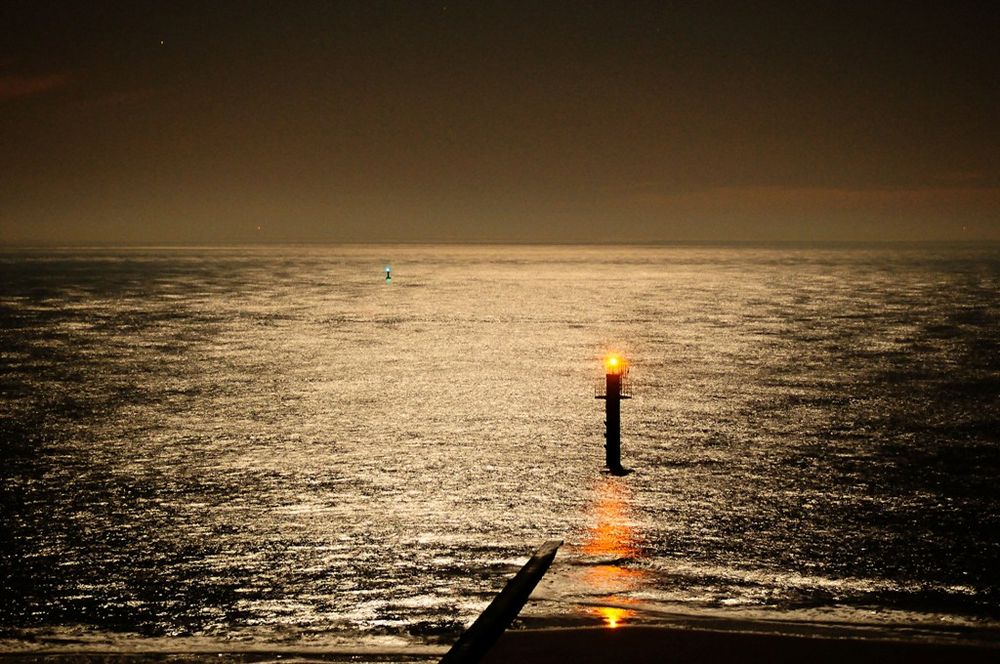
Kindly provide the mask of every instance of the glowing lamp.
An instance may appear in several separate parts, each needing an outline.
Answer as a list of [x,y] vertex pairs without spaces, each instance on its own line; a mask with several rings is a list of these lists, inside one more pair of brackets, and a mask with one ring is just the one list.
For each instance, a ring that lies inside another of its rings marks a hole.
[[605,359],[605,364],[606,372],[610,374],[618,374],[623,373],[626,365],[625,360],[616,354],[610,354]]
[[621,465],[620,456],[620,400],[631,398],[631,390],[628,380],[629,367],[626,359],[617,353],[610,353],[604,357],[605,379],[596,385],[595,398],[606,400],[605,436],[606,462],[609,473],[621,475],[627,472]]

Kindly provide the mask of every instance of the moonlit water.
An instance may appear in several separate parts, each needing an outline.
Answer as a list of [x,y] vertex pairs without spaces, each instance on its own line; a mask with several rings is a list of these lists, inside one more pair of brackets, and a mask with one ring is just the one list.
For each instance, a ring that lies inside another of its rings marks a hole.
[[[5,650],[94,642],[128,649],[159,641],[220,647],[410,648],[451,642],[542,540],[567,541],[518,624],[619,624],[686,617],[742,617],[920,626],[928,630],[997,629],[1000,600],[1000,493],[1000,248],[967,246],[593,247],[323,247],[8,251],[0,255],[0,426],[3,492],[0,622]],[[623,462],[636,471],[623,479],[603,475],[603,403],[592,397],[608,349],[630,357],[635,398],[622,404]]]

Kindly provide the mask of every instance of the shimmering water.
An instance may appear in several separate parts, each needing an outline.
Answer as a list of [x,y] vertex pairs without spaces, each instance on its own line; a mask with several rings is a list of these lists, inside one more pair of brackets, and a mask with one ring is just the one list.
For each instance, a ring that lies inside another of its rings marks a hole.
[[[182,643],[408,646],[450,641],[471,621],[536,545],[549,538],[567,541],[522,618],[525,624],[642,621],[666,614],[771,617],[997,627],[1000,602],[1000,250],[997,246],[673,247],[665,248],[384,246],[10,251],[0,254],[0,426],[3,502],[0,619],[7,650],[60,640],[98,640],[129,647],[159,639]],[[603,403],[592,398],[602,354],[612,348],[631,358],[635,398],[622,404],[624,479],[601,475]],[[382,278],[386,261],[394,265],[391,285]]]

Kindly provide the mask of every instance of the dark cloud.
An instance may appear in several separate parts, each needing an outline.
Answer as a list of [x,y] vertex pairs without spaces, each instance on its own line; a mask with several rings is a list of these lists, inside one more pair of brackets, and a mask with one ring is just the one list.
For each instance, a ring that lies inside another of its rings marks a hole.
[[110,92],[97,96],[81,99],[78,103],[79,107],[99,109],[103,108],[124,107],[139,105],[150,101],[169,93],[169,88],[165,87],[158,88],[148,88]]
[[70,80],[69,75],[63,74],[21,75],[0,73],[0,101],[32,96],[48,92],[52,90],[66,86]]

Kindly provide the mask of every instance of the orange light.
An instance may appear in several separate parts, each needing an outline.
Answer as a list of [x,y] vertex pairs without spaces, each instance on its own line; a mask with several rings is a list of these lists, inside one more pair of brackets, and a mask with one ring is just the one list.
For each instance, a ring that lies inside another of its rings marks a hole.
[[625,373],[627,363],[619,354],[608,354],[604,360],[605,366],[608,373]]
[[635,613],[628,609],[613,607],[600,607],[597,611],[608,628],[613,629],[617,628],[622,622],[632,617]]

